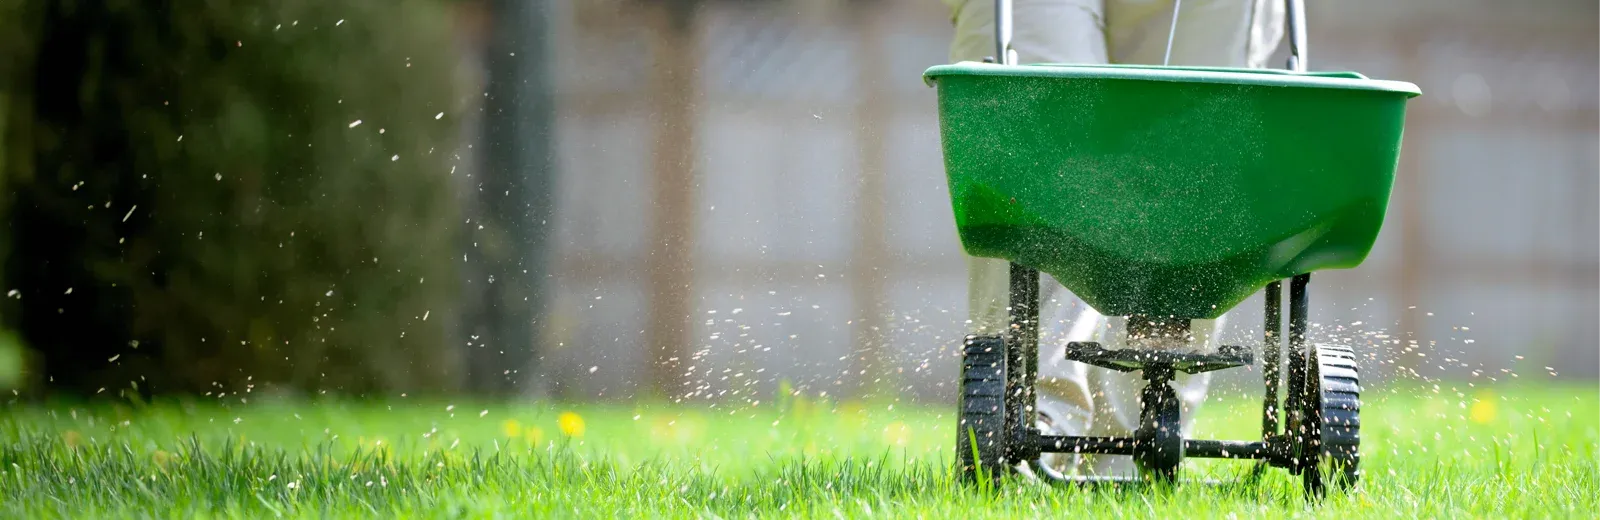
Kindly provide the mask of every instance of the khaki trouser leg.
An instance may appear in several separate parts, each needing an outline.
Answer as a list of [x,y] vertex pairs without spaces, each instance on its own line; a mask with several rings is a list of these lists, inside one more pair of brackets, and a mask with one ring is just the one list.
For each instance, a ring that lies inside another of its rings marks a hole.
[[[1065,342],[1096,340],[1110,348],[1123,348],[1125,318],[1101,316],[1046,277],[1042,281],[1042,332],[1038,407],[1044,427],[1057,434],[1127,436],[1138,426],[1138,393],[1144,384],[1137,374],[1121,373],[1063,360]],[[1171,20],[1173,0],[1014,0],[1013,46],[1021,63],[1163,63]],[[1283,0],[1185,0],[1173,42],[1172,65],[1263,67],[1283,33]],[[1003,331],[1008,320],[1009,268],[1004,260],[969,257],[969,308],[972,329],[981,333]],[[955,33],[951,48],[951,61],[977,61],[994,54],[992,0],[945,0],[952,8]],[[1105,475],[1132,474],[1131,461],[1126,457],[1085,458],[1047,455],[1044,462],[1063,470]],[[1195,410],[1204,398],[1210,374],[1180,377],[1173,383],[1183,404],[1183,428],[1187,436]],[[1195,347],[1214,351],[1224,320],[1194,320]]]

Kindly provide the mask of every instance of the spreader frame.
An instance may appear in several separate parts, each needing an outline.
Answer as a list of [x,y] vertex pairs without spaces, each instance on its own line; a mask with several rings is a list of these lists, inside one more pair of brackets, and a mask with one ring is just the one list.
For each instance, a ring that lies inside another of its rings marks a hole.
[[[1037,428],[1036,396],[1039,292],[1039,272],[1014,262],[1010,268],[1010,332],[1007,342],[1007,365],[1022,368],[1007,372],[1006,430],[1012,433],[1007,443],[1010,463],[1026,463],[1044,453],[1127,455],[1152,463],[1148,469],[1169,473],[1185,457],[1262,460],[1275,467],[1296,467],[1293,442],[1279,430],[1285,408],[1278,404],[1281,300],[1281,282],[1271,282],[1266,288],[1265,331],[1263,335],[1263,381],[1265,389],[1262,438],[1250,441],[1186,439],[1160,435],[1163,430],[1177,432],[1178,404],[1168,385],[1177,372],[1196,373],[1252,364],[1250,348],[1226,345],[1213,354],[1140,350],[1107,350],[1092,342],[1069,343],[1066,359],[1124,372],[1142,371],[1148,384],[1141,397],[1143,416],[1151,416],[1132,437],[1046,436]],[[1305,378],[1305,332],[1308,319],[1307,290],[1310,274],[1301,274],[1291,280],[1289,363],[1291,388],[1300,388]],[[1300,392],[1291,392],[1291,402],[1299,403]]]

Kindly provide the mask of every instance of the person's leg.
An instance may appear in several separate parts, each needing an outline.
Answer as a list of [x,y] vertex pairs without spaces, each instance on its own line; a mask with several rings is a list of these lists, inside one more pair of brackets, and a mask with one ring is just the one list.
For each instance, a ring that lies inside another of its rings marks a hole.
[[[1013,0],[1013,49],[1017,51],[1019,63],[1083,63],[1102,64],[1107,62],[1103,0]],[[950,57],[952,61],[980,61],[995,54],[994,33],[994,0],[945,0],[952,6],[955,28]]]
[[[1184,0],[1173,39],[1171,65],[1263,67],[1278,44],[1283,32],[1283,0]],[[1166,55],[1167,37],[1172,31],[1173,0],[1106,0],[1108,50],[1116,63],[1161,64]],[[1138,396],[1145,384],[1140,375],[1094,368],[1087,371],[1087,385],[1094,402],[1087,436],[1128,436],[1138,427],[1140,408]],[[1180,375],[1173,383],[1182,405],[1181,429],[1186,437],[1192,433],[1194,413],[1205,399],[1211,374]],[[1220,345],[1219,336],[1226,318],[1214,320],[1193,320],[1190,327],[1194,336],[1193,348],[1213,352]],[[1098,475],[1127,475],[1133,473],[1133,462],[1127,457],[1095,457],[1089,470]],[[1126,318],[1112,318],[1098,333],[1098,340],[1108,348],[1125,348]]]
[[[1139,411],[1138,392],[1144,384],[1137,374],[1125,374],[1063,360],[1062,350],[1068,341],[1098,340],[1109,348],[1123,348],[1125,318],[1106,318],[1047,282],[1046,295],[1057,294],[1055,305],[1046,305],[1042,332],[1038,407],[1043,428],[1055,434],[1128,436],[1137,427]],[[1102,6],[1101,0],[1015,0],[1013,45],[1021,63],[1107,63],[1108,39],[1118,62],[1159,64],[1165,51],[1166,27],[1157,31],[1163,11],[1170,24],[1172,1],[1109,0],[1120,18],[1108,20],[1110,5]],[[1173,64],[1236,66],[1264,64],[1282,33],[1281,0],[1188,1],[1179,22],[1179,36],[1173,49]],[[1009,270],[1005,260],[969,258],[969,293],[972,327],[981,332],[1004,331],[1009,292]],[[977,61],[994,54],[992,0],[946,0],[953,6],[956,32],[951,49],[951,61]],[[1186,435],[1192,423],[1192,412],[1204,398],[1210,375],[1180,376],[1175,386],[1183,403]],[[1215,350],[1222,320],[1196,320],[1192,327],[1198,349]],[[1099,457],[1092,471],[1103,475],[1132,473],[1131,461],[1126,457]],[[1044,462],[1064,471],[1075,468],[1078,457],[1046,456]],[[1199,13],[1189,13],[1196,3]]]
[[996,334],[1004,331],[1008,323],[1009,281],[1009,263],[1003,260],[968,256],[967,261],[969,278],[968,289],[969,314],[968,329],[972,334]]
[[[1063,360],[1059,348],[1068,340],[1089,340],[1102,319],[1047,276],[1041,276],[1041,351],[1038,408],[1040,412],[1040,427],[1054,434],[1084,435],[1093,404],[1088,391],[1085,365]],[[1013,6],[1013,46],[1021,63],[1107,63],[1101,0],[1015,0]],[[968,257],[970,330],[979,333],[1003,332],[1008,324],[1009,286],[1009,264],[1004,260]],[[993,0],[947,0],[953,9],[955,28],[950,57],[952,61],[978,61],[995,54]],[[1072,464],[1072,458],[1048,456],[1045,463],[1064,469]]]
[[1169,34],[1173,34],[1170,65],[1238,67],[1260,68],[1264,66],[1278,45],[1284,30],[1284,0],[1182,0],[1176,30],[1172,30],[1174,0],[1106,0],[1106,11],[1108,51],[1113,62],[1120,63],[1161,65],[1165,57]]
[[[1043,316],[1040,350],[1037,408],[1039,412],[1039,426],[1042,432],[1055,435],[1089,435],[1091,423],[1097,408],[1097,400],[1091,392],[1091,372],[1106,370],[1065,359],[1065,346],[1070,342],[1095,340],[1099,330],[1104,328],[1106,319],[1085,303],[1073,298],[1069,301],[1058,301],[1049,314]],[[1076,454],[1041,454],[1040,461],[1059,472],[1078,473],[1086,459]]]

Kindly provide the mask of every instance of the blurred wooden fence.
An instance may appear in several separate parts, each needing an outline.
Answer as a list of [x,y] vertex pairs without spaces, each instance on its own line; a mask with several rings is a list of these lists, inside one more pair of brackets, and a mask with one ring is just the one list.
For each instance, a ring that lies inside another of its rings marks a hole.
[[[933,92],[919,78],[924,67],[947,61],[949,13],[935,1],[820,2],[798,1],[707,2],[676,21],[659,2],[569,0],[558,4],[551,25],[558,112],[554,294],[542,368],[559,395],[626,398],[664,387],[673,394],[763,401],[782,380],[830,395],[886,390],[942,400],[954,394],[951,349],[965,328],[965,274],[945,191]],[[1314,278],[1314,313],[1324,335],[1354,339],[1379,358],[1414,370],[1463,378],[1507,368],[1537,378],[1545,365],[1563,367],[1563,376],[1595,377],[1597,361],[1597,171],[1596,9],[1592,1],[1523,2],[1310,2],[1312,68],[1357,70],[1374,77],[1413,80],[1426,92],[1411,109],[1401,174],[1381,241],[1361,269],[1325,273]],[[1253,342],[1258,303],[1242,304],[1231,341]],[[1429,357],[1403,352],[1415,340]]]

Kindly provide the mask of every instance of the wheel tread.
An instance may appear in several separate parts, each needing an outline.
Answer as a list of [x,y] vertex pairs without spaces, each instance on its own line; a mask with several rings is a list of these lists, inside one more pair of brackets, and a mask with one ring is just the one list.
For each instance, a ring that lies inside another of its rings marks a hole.
[[1359,478],[1360,410],[1360,385],[1356,356],[1351,348],[1333,345],[1312,345],[1310,358],[1316,362],[1308,364],[1307,390],[1309,398],[1303,405],[1311,424],[1303,436],[1302,461],[1302,474],[1307,492],[1319,496],[1325,492],[1330,478],[1335,487],[1346,488],[1354,485]]
[[[998,336],[969,336],[963,346],[961,367],[959,417],[956,442],[958,469],[964,479],[973,480],[979,475],[979,468],[991,478],[997,477],[1002,469],[1006,450],[1005,437],[1006,367],[1005,363],[1006,347],[1004,339]],[[974,461],[973,443],[976,439],[978,460]]]

